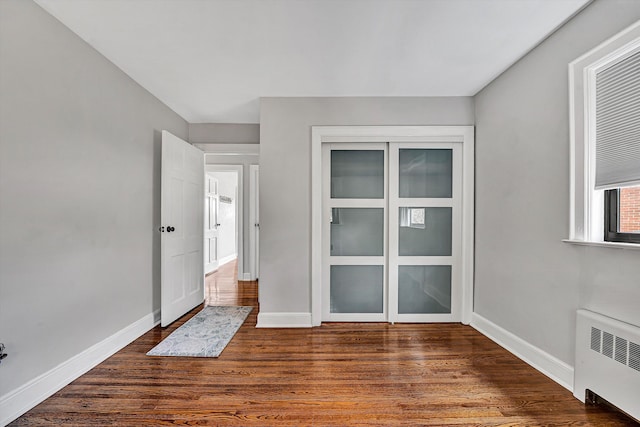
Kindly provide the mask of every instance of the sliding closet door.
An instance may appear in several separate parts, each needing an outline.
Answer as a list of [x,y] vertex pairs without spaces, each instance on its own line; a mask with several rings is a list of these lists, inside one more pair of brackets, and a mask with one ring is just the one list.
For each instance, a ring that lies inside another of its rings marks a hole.
[[323,143],[323,252],[322,321],[456,322],[461,320],[462,283],[461,270],[462,245],[462,144],[445,142],[408,142],[368,143]]
[[461,248],[462,200],[462,161],[461,144],[457,143],[390,143],[389,153],[389,322],[457,322],[461,320]]
[[387,143],[333,143],[323,145],[323,196],[324,200],[323,225],[323,321],[387,321],[387,313],[387,200]]

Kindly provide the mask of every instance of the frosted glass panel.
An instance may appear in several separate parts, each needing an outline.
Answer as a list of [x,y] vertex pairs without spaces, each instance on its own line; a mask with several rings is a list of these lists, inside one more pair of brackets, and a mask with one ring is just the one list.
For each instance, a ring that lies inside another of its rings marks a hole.
[[452,149],[399,149],[399,167],[400,171],[399,180],[399,197],[404,198],[452,198]]
[[452,252],[452,208],[448,207],[416,208],[411,208],[401,207],[399,210],[399,256],[450,256]]
[[416,314],[447,313],[451,313],[451,266],[399,266],[398,281],[398,313],[403,314]]
[[384,239],[383,235],[384,229],[384,212],[382,208],[332,208],[331,236],[331,241],[330,254],[333,256],[381,256],[385,253],[383,251]]
[[331,150],[331,198],[379,199],[384,197],[384,150]]
[[330,273],[330,313],[383,313],[383,266],[372,266],[332,265]]

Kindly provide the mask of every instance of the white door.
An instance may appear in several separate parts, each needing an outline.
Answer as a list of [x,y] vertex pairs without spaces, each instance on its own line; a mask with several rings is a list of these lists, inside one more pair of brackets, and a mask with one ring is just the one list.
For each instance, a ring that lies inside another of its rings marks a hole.
[[218,267],[218,261],[219,229],[220,225],[219,220],[219,203],[218,180],[208,175],[205,180],[205,213],[204,252],[205,274],[215,271]]
[[250,224],[252,229],[250,233],[250,272],[253,280],[257,280],[259,276],[259,240],[260,236],[259,201],[259,165],[250,165]]
[[202,197],[204,190],[204,156],[202,151],[168,132],[162,130],[161,211],[161,325],[165,327],[199,304],[204,301],[203,235],[204,223]]
[[323,265],[323,306],[322,321],[388,321],[387,298],[387,204],[388,198],[387,171],[387,143],[338,143],[323,145],[324,182],[323,191],[323,252],[325,261]]
[[389,151],[389,322],[461,322],[462,288],[462,143],[431,142],[427,143],[390,143]]
[[355,143],[323,143],[323,222],[322,321],[455,322],[461,321],[462,287],[462,143],[438,142],[359,142]]

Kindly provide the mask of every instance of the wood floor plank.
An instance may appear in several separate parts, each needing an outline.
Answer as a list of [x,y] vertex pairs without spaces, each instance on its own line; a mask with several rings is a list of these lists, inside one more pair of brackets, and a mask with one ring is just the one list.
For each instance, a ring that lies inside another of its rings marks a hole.
[[206,305],[247,305],[255,308],[219,358],[148,357],[144,354],[199,311],[200,306],[165,329],[156,327],[12,423],[12,426],[289,426],[319,425],[438,426],[635,426],[633,421],[606,407],[583,405],[566,390],[468,326],[457,324],[435,324],[333,323],[310,329],[256,329],[258,282],[237,282],[235,262],[206,277]]

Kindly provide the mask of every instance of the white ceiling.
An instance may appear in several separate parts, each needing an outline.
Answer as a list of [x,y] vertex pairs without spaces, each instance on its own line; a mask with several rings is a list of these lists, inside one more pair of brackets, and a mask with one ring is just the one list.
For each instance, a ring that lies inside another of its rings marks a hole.
[[191,123],[257,123],[259,119],[259,97],[270,96],[472,96],[591,0],[90,0],[35,0],[43,7],[163,102]]

